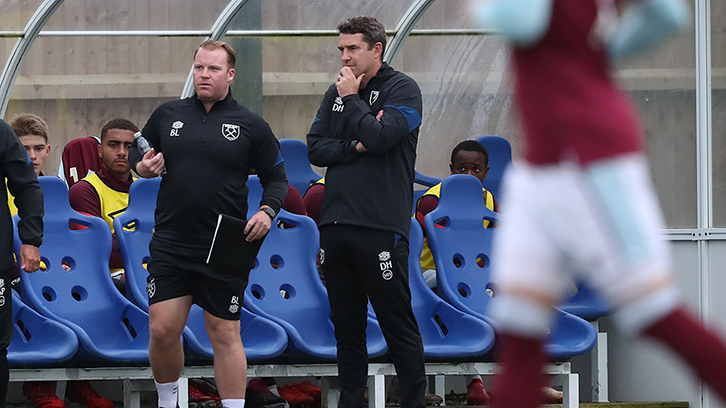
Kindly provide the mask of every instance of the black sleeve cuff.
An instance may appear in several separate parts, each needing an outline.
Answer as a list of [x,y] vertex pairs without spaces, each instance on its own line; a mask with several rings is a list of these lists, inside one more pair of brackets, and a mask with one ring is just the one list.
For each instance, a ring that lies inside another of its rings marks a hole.
[[344,103],[353,99],[360,99],[360,96],[357,94],[350,94],[340,99],[344,102],[342,103]]
[[349,141],[345,148],[345,151],[347,154],[356,155],[359,153],[356,148],[357,144],[359,141],[356,139]]

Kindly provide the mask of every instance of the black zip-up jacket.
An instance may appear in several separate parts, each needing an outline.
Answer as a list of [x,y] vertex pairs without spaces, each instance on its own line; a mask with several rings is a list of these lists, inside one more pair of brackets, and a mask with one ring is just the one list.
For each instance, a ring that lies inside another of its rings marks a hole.
[[[39,247],[42,243],[43,233],[44,197],[36,176],[33,165],[24,147],[10,126],[0,119],[0,180],[7,184],[2,189],[3,195],[1,199],[3,203],[7,203],[7,196],[8,190],[15,197],[14,203],[18,209],[19,220],[18,225],[19,236],[22,243]],[[15,262],[13,256],[13,226],[8,205],[0,205],[0,272],[15,268]]]
[[[143,135],[157,151],[164,154],[166,171],[162,178],[155,216],[155,238],[168,242],[208,247],[211,243],[218,216],[222,213],[246,220],[248,205],[247,201],[248,189],[246,185],[250,169],[255,168],[264,190],[260,205],[268,205],[278,213],[287,193],[287,179],[278,143],[268,124],[260,117],[236,102],[229,91],[225,99],[217,101],[207,113],[202,102],[195,96],[165,103],[155,110],[142,131]],[[134,141],[129,153],[129,165],[134,169],[142,157]]]
[[[340,223],[392,231],[408,238],[410,227],[416,149],[422,114],[422,101],[420,89],[413,79],[384,64],[359,94],[339,98],[335,84],[331,85],[326,93],[307,137],[309,158],[311,163],[317,166],[327,166],[325,190],[319,225]],[[369,152],[357,153],[354,146],[358,140]],[[384,113],[379,123],[376,116],[381,109]]]

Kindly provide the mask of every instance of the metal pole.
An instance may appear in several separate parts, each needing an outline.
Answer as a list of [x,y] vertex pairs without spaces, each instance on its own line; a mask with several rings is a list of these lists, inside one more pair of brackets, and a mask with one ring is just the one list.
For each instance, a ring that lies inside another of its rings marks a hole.
[[414,3],[404,15],[400,21],[396,29],[396,33],[388,45],[383,58],[383,61],[389,64],[393,64],[403,44],[411,32],[416,23],[418,22],[428,8],[435,0],[419,0]]

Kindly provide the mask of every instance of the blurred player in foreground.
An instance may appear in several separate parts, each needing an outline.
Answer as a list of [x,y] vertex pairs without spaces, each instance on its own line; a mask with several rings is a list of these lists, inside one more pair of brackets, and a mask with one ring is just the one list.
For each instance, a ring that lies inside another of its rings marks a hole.
[[537,407],[541,402],[545,356],[542,343],[551,317],[552,306],[563,296],[565,276],[581,271],[615,308],[614,321],[624,333],[654,337],[681,356],[726,403],[726,347],[721,339],[703,326],[684,308],[671,272],[672,268],[669,248],[657,231],[665,227],[642,149],[643,130],[625,93],[617,88],[610,75],[610,64],[647,48],[689,25],[690,13],[682,0],[495,0],[473,3],[470,10],[480,26],[497,29],[513,47],[512,58],[515,75],[515,92],[525,136],[524,162],[507,174],[501,203],[506,212],[494,245],[494,277],[501,287],[492,315],[501,325],[502,345],[498,359],[504,368],[492,387],[492,405],[510,408]]

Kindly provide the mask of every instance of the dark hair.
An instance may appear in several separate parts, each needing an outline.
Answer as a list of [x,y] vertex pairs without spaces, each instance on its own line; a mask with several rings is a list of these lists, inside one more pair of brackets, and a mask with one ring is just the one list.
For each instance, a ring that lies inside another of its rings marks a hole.
[[461,151],[479,152],[483,154],[485,158],[484,166],[488,166],[489,157],[486,148],[482,144],[477,141],[473,140],[467,140],[458,144],[453,150],[451,156],[451,163],[453,164],[455,156]]
[[369,45],[369,50],[379,41],[382,45],[382,54],[385,53],[385,49],[387,40],[385,29],[383,25],[378,20],[373,17],[365,16],[356,16],[348,19],[340,23],[337,28],[340,34],[357,34],[359,33],[363,35],[363,40]]
[[103,126],[101,133],[101,139],[103,140],[107,134],[110,129],[128,130],[135,133],[139,131],[138,127],[134,123],[127,119],[121,118],[117,118],[109,121]]
[[232,47],[228,44],[222,41],[209,39],[202,42],[198,48],[194,53],[195,58],[199,49],[203,49],[211,51],[221,48],[225,50],[227,54],[227,61],[230,68],[234,68],[236,63],[236,53]]
[[37,115],[28,113],[25,113],[14,116],[10,123],[9,123],[18,137],[30,135],[35,135],[43,137],[47,145],[48,142],[48,136],[49,132],[47,123]]

